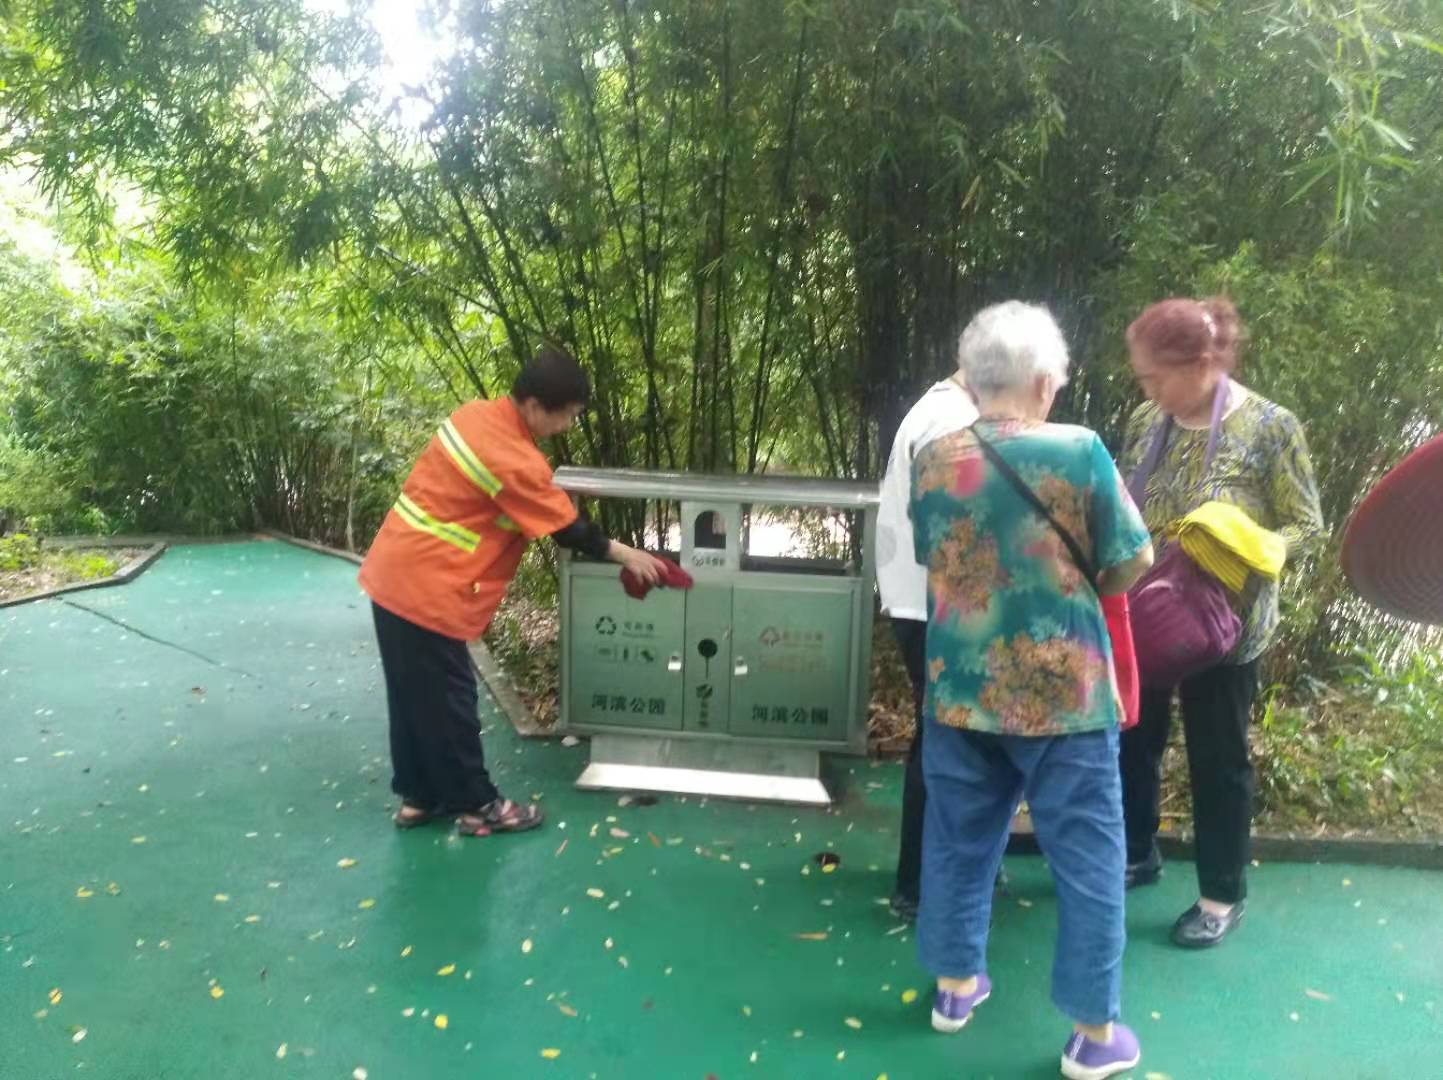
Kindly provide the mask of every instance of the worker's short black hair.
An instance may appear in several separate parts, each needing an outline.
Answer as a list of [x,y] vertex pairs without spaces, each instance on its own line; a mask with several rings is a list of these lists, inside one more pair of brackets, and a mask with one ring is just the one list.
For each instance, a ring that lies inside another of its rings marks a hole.
[[535,398],[548,412],[574,405],[584,406],[589,402],[590,384],[588,376],[578,361],[561,347],[549,344],[542,346],[531,360],[525,364],[512,385],[511,394],[517,402]]

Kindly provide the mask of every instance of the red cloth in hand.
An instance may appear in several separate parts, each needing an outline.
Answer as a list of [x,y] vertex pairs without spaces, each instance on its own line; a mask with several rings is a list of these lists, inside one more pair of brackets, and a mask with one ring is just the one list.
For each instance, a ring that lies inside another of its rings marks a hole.
[[1139,722],[1140,689],[1135,649],[1131,628],[1127,594],[1101,596],[1101,603],[1111,640],[1114,669],[1124,712],[1121,728],[1127,730]]
[[[657,586],[661,588],[671,588],[690,589],[694,583],[692,576],[675,562],[665,557],[653,555],[663,571],[661,579]],[[620,572],[620,579],[626,594],[634,599],[644,599],[652,587],[632,573],[627,567]]]

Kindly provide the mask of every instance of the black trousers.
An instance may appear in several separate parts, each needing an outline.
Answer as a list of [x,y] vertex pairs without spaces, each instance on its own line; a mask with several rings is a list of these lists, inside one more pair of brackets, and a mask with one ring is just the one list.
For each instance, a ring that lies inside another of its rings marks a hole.
[[465,642],[427,630],[372,603],[373,616],[387,691],[394,792],[410,805],[429,810],[456,813],[477,810],[499,797],[486,769],[480,736],[476,675]]
[[893,618],[892,623],[894,634],[905,664],[913,690],[916,733],[909,750],[904,777],[901,834],[896,884],[896,892],[900,897],[915,902],[919,900],[922,856],[922,839],[926,800],[921,758],[923,739],[922,705],[925,687],[926,640],[927,624],[923,621]]
[[[1246,897],[1246,874],[1253,803],[1253,772],[1248,749],[1249,720],[1258,685],[1257,661],[1241,665],[1220,665],[1186,680],[1177,689],[1183,720],[1193,806],[1197,874],[1201,897],[1232,904]],[[1143,689],[1138,725],[1121,736],[1120,761],[1129,863],[1141,862],[1150,856],[1159,825],[1160,765],[1169,736],[1173,692]]]

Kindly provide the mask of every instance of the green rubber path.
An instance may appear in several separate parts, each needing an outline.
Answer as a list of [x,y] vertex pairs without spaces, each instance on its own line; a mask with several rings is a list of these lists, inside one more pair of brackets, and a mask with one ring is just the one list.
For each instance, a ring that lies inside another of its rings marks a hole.
[[[391,827],[384,707],[368,610],[350,564],[273,541],[175,547],[134,584],[0,610],[0,1076],[7,1080],[256,1080],[260,1078],[683,1078],[1008,1078],[1054,1078],[1067,1027],[1047,1001],[1056,907],[1041,859],[1011,859],[1012,896],[999,902],[990,960],[996,991],[968,1029],[951,1039],[933,1033],[912,933],[887,916],[901,775],[897,765],[844,764],[845,796],[834,813],[669,798],[645,807],[571,789],[587,748],[518,740],[489,698],[482,704],[487,751],[503,791],[542,798],[550,822],[537,834],[459,841],[440,826],[400,834]],[[1170,920],[1193,900],[1189,868],[1175,864],[1160,886],[1131,896],[1124,1010],[1144,1042],[1142,1078],[1443,1078],[1443,875],[1356,867],[1264,865],[1254,873],[1250,922],[1220,950],[1186,955],[1165,942]],[[825,875],[811,857],[830,848],[843,860]]]

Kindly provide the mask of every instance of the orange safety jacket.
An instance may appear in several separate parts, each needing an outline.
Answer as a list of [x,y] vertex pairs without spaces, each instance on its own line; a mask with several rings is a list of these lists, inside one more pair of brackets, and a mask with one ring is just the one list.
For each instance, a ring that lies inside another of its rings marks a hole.
[[413,468],[363,562],[359,576],[360,585],[377,605],[422,627],[452,638],[470,641],[486,630],[517,568],[528,541],[572,525],[579,515],[569,496],[554,484],[552,468],[536,445],[515,402],[510,397],[472,401],[458,408],[435,434]]

